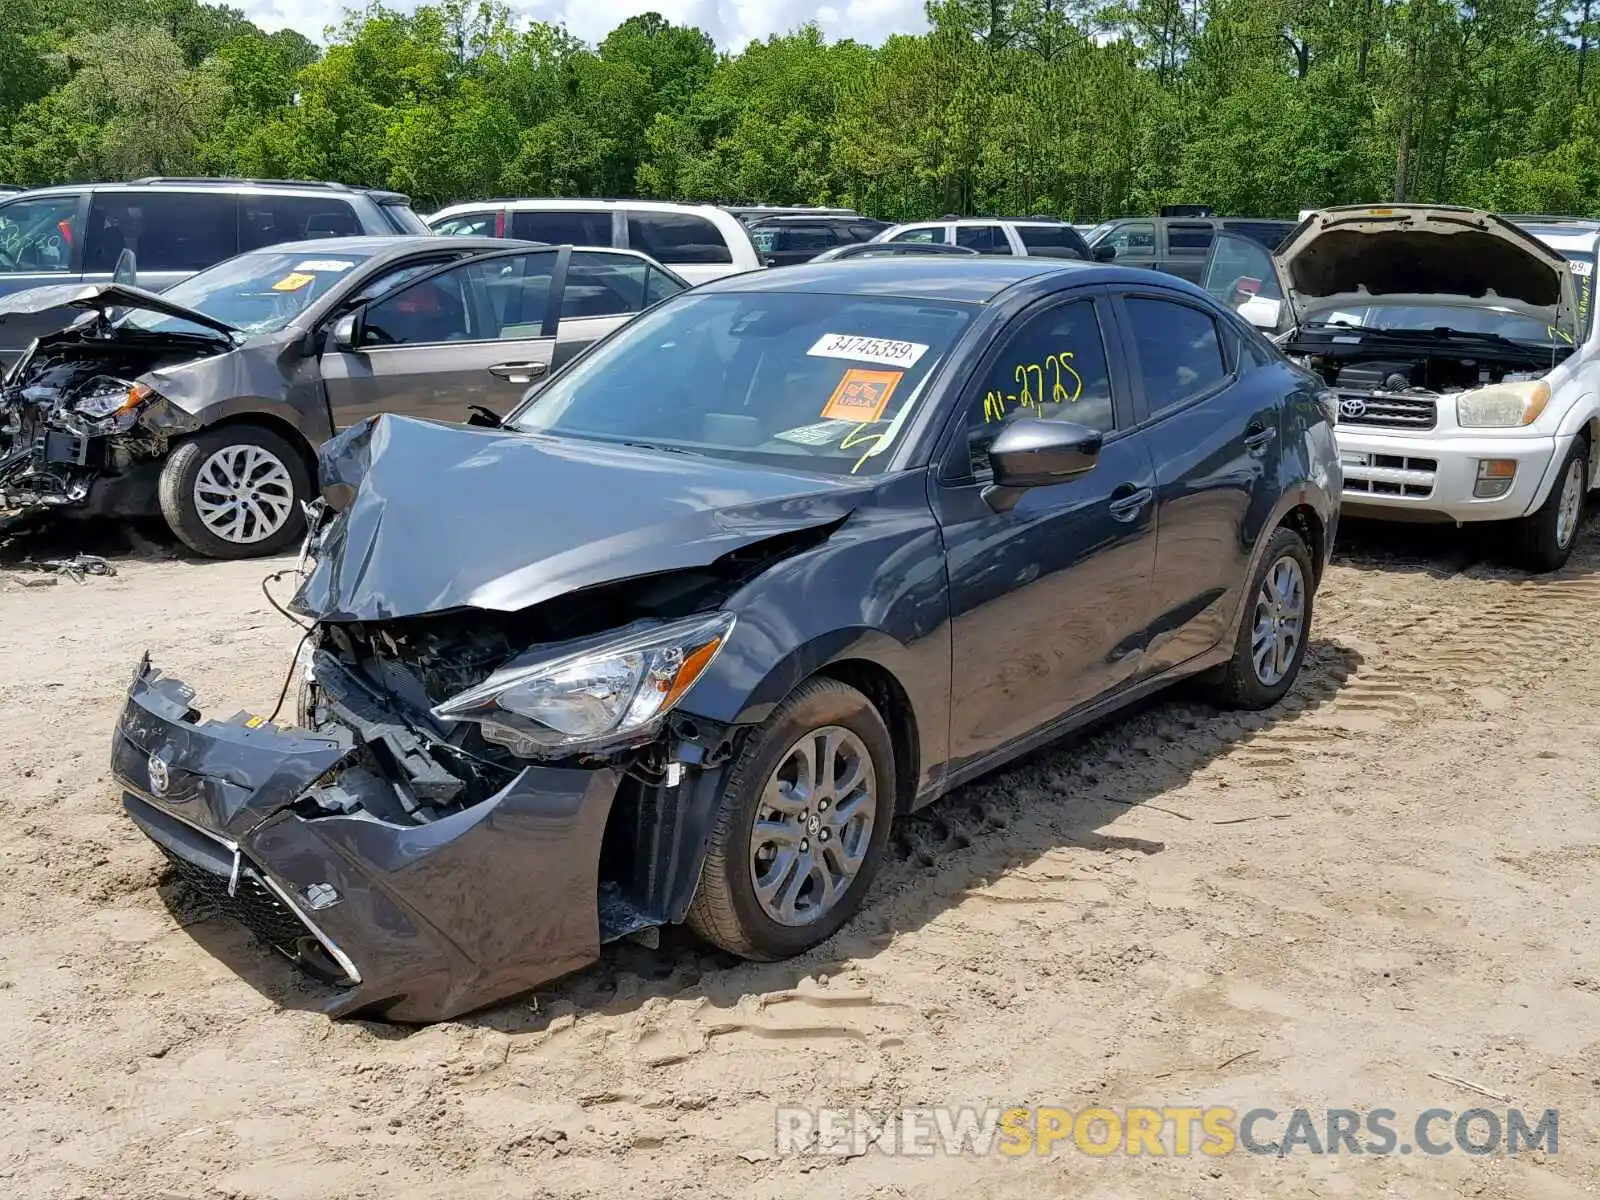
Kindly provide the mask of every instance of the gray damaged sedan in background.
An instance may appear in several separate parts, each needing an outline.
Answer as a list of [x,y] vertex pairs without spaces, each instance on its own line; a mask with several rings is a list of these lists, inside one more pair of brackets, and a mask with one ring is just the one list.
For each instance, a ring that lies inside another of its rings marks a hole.
[[633,321],[552,378],[496,430],[384,415],[344,431],[321,451],[322,504],[292,609],[307,620],[299,719],[203,717],[188,686],[145,661],[136,672],[112,747],[126,814],[167,854],[181,879],[303,967],[335,985],[325,1011],[440,1020],[524,991],[593,961],[602,942],[677,921],[730,952],[761,960],[798,954],[824,941],[857,911],[885,854],[893,819],[1057,736],[1181,678],[1206,674],[1223,704],[1265,709],[1291,688],[1309,643],[1314,595],[1336,533],[1341,472],[1320,382],[1192,284],[1137,269],[979,256],[807,264],[704,283]]
[[336,432],[382,410],[462,422],[477,408],[504,411],[534,382],[647,307],[688,287],[680,277],[636,251],[544,246],[493,239],[396,236],[321,239],[275,246],[235,257],[158,294],[118,283],[54,285],[0,298],[0,312],[70,305],[88,313],[65,330],[39,338],[0,381],[0,532],[48,515],[162,516],[181,541],[207,557],[236,558],[278,553],[304,533],[303,504],[313,498],[314,448]]

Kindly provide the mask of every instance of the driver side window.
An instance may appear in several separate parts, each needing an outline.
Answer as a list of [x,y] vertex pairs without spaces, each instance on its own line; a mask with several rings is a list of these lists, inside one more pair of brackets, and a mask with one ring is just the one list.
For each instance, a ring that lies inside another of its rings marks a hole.
[[0,207],[0,273],[62,273],[70,271],[73,239],[75,235],[79,200],[76,194],[15,201]]
[[555,257],[552,251],[471,261],[397,288],[366,308],[363,319],[362,346],[420,345],[451,342],[536,338],[540,336]]
[[967,416],[967,441],[972,474],[977,478],[989,474],[988,450],[1004,423],[1019,416],[1073,422],[1104,433],[1113,432],[1115,424],[1110,375],[1102,328],[1095,302],[1087,298],[1060,304],[1022,320],[984,375],[970,401]]

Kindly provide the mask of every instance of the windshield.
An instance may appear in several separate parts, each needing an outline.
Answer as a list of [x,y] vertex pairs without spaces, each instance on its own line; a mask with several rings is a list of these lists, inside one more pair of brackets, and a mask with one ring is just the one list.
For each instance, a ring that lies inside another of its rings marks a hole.
[[1520,342],[1547,345],[1568,343],[1566,336],[1544,322],[1503,307],[1441,303],[1427,304],[1409,302],[1402,304],[1374,304],[1363,306],[1342,306],[1314,313],[1307,323],[1392,331],[1428,331],[1443,329],[1465,334],[1488,334]]
[[839,474],[869,474],[881,471],[931,372],[966,327],[974,310],[963,304],[888,297],[828,294],[731,292],[683,296],[639,318],[547,384],[508,424],[525,432],[656,447],[742,461]]
[[[251,335],[277,331],[290,323],[314,300],[321,296],[370,255],[341,250],[322,255],[307,251],[260,251],[241,255],[195,275],[162,293],[164,299],[214,318]],[[124,318],[124,323],[138,329],[162,332],[192,330],[198,327],[184,319],[137,309]]]

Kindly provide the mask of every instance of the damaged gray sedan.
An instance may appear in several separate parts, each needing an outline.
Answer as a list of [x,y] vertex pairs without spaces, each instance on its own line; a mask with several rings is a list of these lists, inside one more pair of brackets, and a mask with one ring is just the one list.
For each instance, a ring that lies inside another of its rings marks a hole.
[[274,246],[230,259],[159,294],[119,283],[51,285],[0,298],[0,312],[73,307],[86,312],[72,327],[37,339],[0,382],[0,532],[49,516],[162,517],[182,542],[208,557],[237,558],[273,554],[293,545],[304,531],[303,505],[312,499],[316,445],[380,410],[458,421],[480,408],[502,411],[517,402],[528,385],[655,302],[688,287],[682,279],[641,254],[479,239],[397,235],[322,239]]
[[[1049,260],[973,258],[808,265],[717,280],[656,307],[572,363],[494,429],[382,415],[339,434],[320,454],[321,501],[290,610],[306,620],[298,720],[202,717],[190,687],[142,662],[113,739],[112,765],[126,812],[188,882],[291,959],[335,986],[325,1011],[437,1021],[523,992],[594,961],[603,942],[679,921],[726,951],[761,960],[797,955],[829,938],[859,907],[885,854],[892,821],[979,774],[1178,679],[1207,672],[1222,703],[1264,709],[1292,687],[1309,640],[1313,596],[1335,536],[1340,475],[1330,421],[1311,378],[1194,286],[1141,271]],[[1152,320],[1184,338],[1134,336]]]

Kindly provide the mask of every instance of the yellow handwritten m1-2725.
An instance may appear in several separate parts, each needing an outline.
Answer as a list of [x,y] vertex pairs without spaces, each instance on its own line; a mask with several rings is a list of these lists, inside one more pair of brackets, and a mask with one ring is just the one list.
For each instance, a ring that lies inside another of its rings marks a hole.
[[[1072,365],[1073,352],[1063,351],[1047,355],[1042,363],[1018,364],[1014,371],[1014,379],[1020,389],[1015,393],[1006,393],[991,388],[984,397],[984,413],[986,423],[1005,420],[1009,406],[1040,408],[1046,403],[1065,404],[1077,401],[1083,393],[1083,381]],[[1047,396],[1046,390],[1047,376],[1050,384]]]

